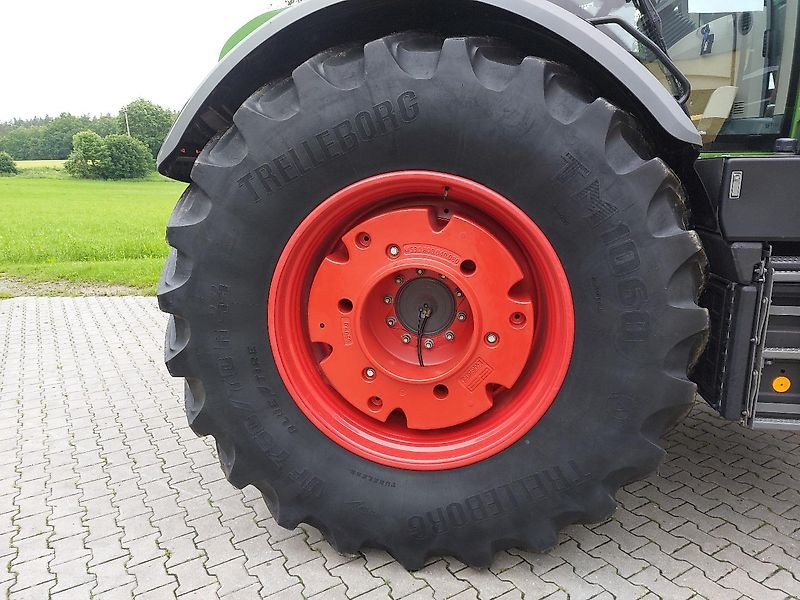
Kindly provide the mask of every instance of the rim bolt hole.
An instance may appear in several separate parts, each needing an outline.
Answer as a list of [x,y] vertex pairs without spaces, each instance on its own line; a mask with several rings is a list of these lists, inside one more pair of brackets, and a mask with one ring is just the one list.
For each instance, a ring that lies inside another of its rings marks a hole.
[[514,326],[520,327],[526,324],[526,317],[523,313],[519,312],[514,312],[516,313],[512,313],[509,319],[510,323]]
[[364,369],[363,374],[364,378],[368,380],[372,380],[376,377],[376,373],[375,369],[371,367],[368,367]]
[[325,327],[325,323],[320,323],[319,326],[322,329],[326,328]]
[[364,249],[368,248],[371,243],[371,237],[368,233],[364,232],[359,232],[356,237],[356,244],[359,248]]
[[438,384],[433,388],[433,392],[434,396],[438,399],[444,399],[449,395],[449,391],[446,385]]
[[393,259],[398,258],[401,252],[400,247],[395,244],[392,244],[388,246],[386,251],[388,256]]
[[351,300],[346,298],[342,298],[338,303],[338,307],[341,313],[347,313],[351,312],[353,308],[353,304]]
[[371,411],[376,412],[380,411],[382,409],[383,405],[381,398],[374,396],[369,398],[368,403],[368,407]]
[[461,272],[465,275],[470,275],[474,274],[477,268],[476,263],[470,259],[462,261],[460,268]]
[[486,334],[485,339],[486,343],[491,346],[493,346],[497,345],[499,341],[499,335],[493,332],[491,332]]

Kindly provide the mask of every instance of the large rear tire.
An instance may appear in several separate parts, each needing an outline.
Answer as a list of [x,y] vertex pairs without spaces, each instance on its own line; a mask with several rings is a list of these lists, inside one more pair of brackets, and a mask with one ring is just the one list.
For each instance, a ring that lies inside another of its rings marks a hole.
[[[159,289],[160,308],[170,314],[165,355],[171,374],[186,378],[186,412],[194,432],[215,437],[222,467],[234,486],[258,486],[278,523],[291,529],[303,521],[319,528],[339,551],[381,547],[413,570],[434,554],[451,554],[471,565],[489,565],[496,550],[516,546],[542,551],[556,543],[558,529],[572,522],[598,522],[613,513],[617,488],[652,471],[664,456],[658,438],[687,412],[696,391],[686,372],[702,348],[708,315],[695,303],[703,280],[703,254],[696,234],[686,230],[682,187],[673,173],[651,152],[635,119],[601,98],[565,66],[517,53],[498,40],[404,33],[359,46],[324,52],[295,69],[289,78],[266,85],[238,108],[231,128],[211,141],[196,160],[190,184],[167,226],[171,251]],[[420,324],[428,348],[416,343],[415,305],[432,307],[431,328]]]

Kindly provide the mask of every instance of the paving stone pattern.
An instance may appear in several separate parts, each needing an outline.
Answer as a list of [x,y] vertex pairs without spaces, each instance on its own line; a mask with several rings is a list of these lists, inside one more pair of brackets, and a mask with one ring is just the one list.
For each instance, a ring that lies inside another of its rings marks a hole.
[[381,550],[353,556],[338,555],[311,526],[289,531],[278,528],[255,489],[236,490],[223,479],[211,439],[199,439],[188,429],[183,411],[181,382],[169,378],[161,359],[165,319],[151,298],[124,298],[25,298],[0,301],[0,586],[0,596],[13,599],[212,598],[428,599],[611,598],[690,598],[771,600],[800,597],[800,434],[752,432],[719,419],[699,402],[688,419],[667,437],[669,457],[658,474],[626,487],[619,495],[620,506],[613,519],[600,525],[568,527],[554,551],[541,555],[514,550],[500,553],[489,570],[470,569],[453,558],[436,558],[419,572],[408,573]]

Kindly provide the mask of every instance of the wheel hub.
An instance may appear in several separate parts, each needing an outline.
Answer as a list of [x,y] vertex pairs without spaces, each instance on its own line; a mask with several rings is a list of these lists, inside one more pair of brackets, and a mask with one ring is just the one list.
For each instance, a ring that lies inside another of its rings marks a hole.
[[[532,299],[513,295],[513,288],[525,279],[521,267],[499,238],[467,216],[455,212],[440,220],[431,206],[390,209],[363,221],[344,234],[335,248],[323,261],[310,288],[309,325],[313,341],[327,345],[330,354],[319,364],[333,387],[352,405],[376,420],[404,419],[410,429],[439,429],[464,423],[491,409],[495,392],[512,387],[522,372],[533,337],[534,319]],[[366,369],[376,369],[373,377],[362,376]]]
[[[450,326],[456,317],[456,302],[455,295],[451,289],[439,279],[425,276],[424,270],[422,276],[415,272],[419,276],[403,284],[397,293],[396,306],[396,313],[400,323],[407,331],[416,334],[436,335],[442,332]],[[441,274],[442,279],[447,277]]]

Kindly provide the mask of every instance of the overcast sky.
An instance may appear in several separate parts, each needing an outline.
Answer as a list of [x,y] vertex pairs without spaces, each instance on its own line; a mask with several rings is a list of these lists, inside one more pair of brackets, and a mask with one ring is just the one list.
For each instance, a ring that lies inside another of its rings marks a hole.
[[127,0],[24,0],[20,1],[0,0],[0,122],[15,117],[25,118],[70,112],[76,114],[115,113],[134,98],[143,97],[170,108],[179,109],[215,64],[222,46],[237,29],[253,17],[283,4],[282,0]]

